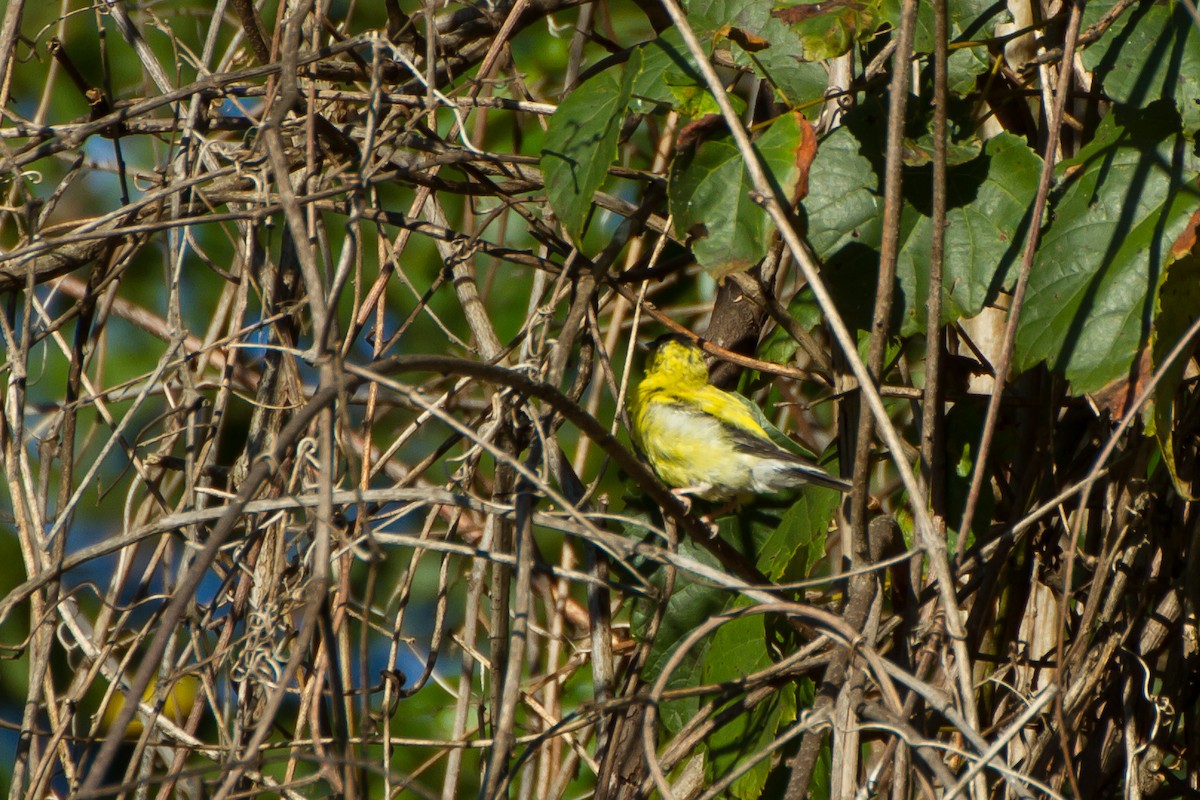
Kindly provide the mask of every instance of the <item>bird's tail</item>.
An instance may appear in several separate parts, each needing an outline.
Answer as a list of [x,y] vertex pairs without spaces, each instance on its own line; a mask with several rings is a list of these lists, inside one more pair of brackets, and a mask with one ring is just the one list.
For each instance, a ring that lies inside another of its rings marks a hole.
[[805,463],[794,463],[789,465],[789,470],[797,480],[835,490],[844,493],[848,493],[852,487],[850,483],[827,473],[815,466]]

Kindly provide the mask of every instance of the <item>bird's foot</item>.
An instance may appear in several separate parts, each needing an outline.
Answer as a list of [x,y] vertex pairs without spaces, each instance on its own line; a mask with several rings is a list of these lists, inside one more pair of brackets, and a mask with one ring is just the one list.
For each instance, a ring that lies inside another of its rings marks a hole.
[[717,538],[719,527],[717,520],[739,507],[739,502],[735,500],[727,503],[701,517],[701,521],[709,528],[712,538]]
[[[711,485],[699,485],[696,486],[672,489],[672,493],[676,495],[683,504],[687,513],[692,513],[692,495],[702,495],[712,489]],[[711,538],[716,538],[718,534],[718,526],[715,519],[727,513],[730,508],[736,507],[734,502],[723,506],[712,512],[699,517],[699,521],[708,529]]]
[[676,496],[683,505],[685,512],[690,514],[691,511],[692,499],[689,495],[690,489],[672,489],[672,494]]
[[671,491],[680,501],[684,506],[686,513],[691,513],[692,505],[692,495],[700,495],[711,490],[711,486],[706,484],[672,489]]

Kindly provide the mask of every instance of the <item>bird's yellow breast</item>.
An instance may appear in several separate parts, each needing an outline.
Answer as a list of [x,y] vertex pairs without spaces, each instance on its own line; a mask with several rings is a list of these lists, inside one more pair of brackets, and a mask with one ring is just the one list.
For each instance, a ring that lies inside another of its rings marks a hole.
[[753,490],[753,466],[751,457],[739,451],[729,434],[729,429],[716,417],[697,412],[692,408],[660,398],[638,406],[634,419],[640,448],[663,482],[676,489],[689,489],[707,499],[720,499]]

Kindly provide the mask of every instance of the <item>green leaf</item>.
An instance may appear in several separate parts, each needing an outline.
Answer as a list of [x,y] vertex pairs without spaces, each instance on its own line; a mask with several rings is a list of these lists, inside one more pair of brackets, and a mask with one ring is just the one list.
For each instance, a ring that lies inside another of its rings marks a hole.
[[[946,520],[952,526],[956,526],[962,518],[977,457],[977,447],[980,439],[987,403],[981,398],[969,398],[956,403],[947,414],[944,426],[944,437],[947,456],[944,466]],[[970,546],[988,533],[996,500],[991,492],[985,491],[979,495],[971,529],[966,534],[966,545]],[[997,436],[990,458],[996,463],[1011,463],[1016,454],[1014,437]],[[957,545],[958,531],[952,527],[947,529],[947,546],[952,552]]]
[[825,556],[829,527],[841,501],[841,494],[833,489],[811,486],[804,488],[799,497],[785,513],[779,524],[758,550],[758,568],[772,580],[798,581],[811,577],[813,566]]
[[806,53],[805,46],[795,31],[772,13],[770,4],[746,0],[731,2],[704,0],[692,0],[686,4],[689,21],[706,45],[724,36],[739,46],[732,49],[734,63],[739,66],[750,67],[767,79],[784,103],[793,108],[804,106],[809,117],[819,112],[828,82],[828,73],[816,58]]
[[[780,78],[787,72],[784,59],[814,63],[842,55],[857,43],[871,40],[882,23],[880,0],[834,0],[830,2],[806,2],[775,5],[757,0],[690,0],[685,4],[689,22],[700,37],[713,40],[723,35],[752,53],[765,64],[769,63],[766,72]],[[779,81],[774,84],[794,104],[807,96],[788,94]]]
[[732,28],[743,31],[755,36],[765,28],[770,17],[770,5],[759,0],[688,0],[685,4],[688,21],[698,36],[712,38]]
[[822,140],[809,174],[809,191],[802,205],[807,221],[808,240],[820,258],[825,261],[845,246],[853,243],[866,242],[876,246],[880,240],[883,199],[878,190],[879,179],[869,159],[860,154],[860,143],[848,128],[840,127]]
[[[801,207],[809,242],[823,264],[822,276],[846,322],[853,329],[869,329],[878,271],[878,250],[882,235],[882,217],[883,199],[874,162],[865,152],[880,157],[873,141],[863,141],[846,125],[823,138],[809,173],[809,191]],[[797,314],[808,307],[808,318],[820,314],[807,288],[793,301]]]
[[1169,103],[1161,101],[1141,110],[1118,107],[1100,124],[1095,139],[1070,161],[1059,166],[1066,182],[1038,251],[1018,329],[1015,365],[1025,370],[1042,361],[1067,378],[1075,395],[1096,391],[1128,375],[1138,353],[1148,343],[1155,301],[1154,292],[1162,277],[1172,245],[1200,203],[1194,182],[1200,164]]
[[[677,572],[675,590],[667,603],[667,607],[647,657],[643,675],[648,682],[655,680],[672,654],[685,638],[701,624],[726,610],[733,603],[729,591],[690,580],[683,572]],[[703,662],[712,640],[707,639],[700,642],[688,652],[667,682],[668,689],[690,688],[703,682]],[[698,711],[700,703],[699,697],[689,697],[663,703],[658,710],[664,728],[672,734],[681,729]],[[639,638],[643,637],[654,609],[648,601],[639,600],[635,605],[631,621],[631,631]],[[680,553],[709,566],[718,566],[714,557],[689,541],[680,544]],[[662,569],[654,582],[662,586]]]
[[[932,163],[934,158],[934,143],[931,135],[915,140],[905,138],[902,154],[902,160],[906,167],[921,166]],[[982,149],[982,143],[977,139],[971,139],[964,141],[947,141],[947,166],[953,166],[966,163],[978,157]]]
[[[1155,319],[1151,353],[1151,367],[1155,372],[1165,362],[1166,356],[1200,314],[1200,257],[1190,253],[1170,265],[1158,295],[1158,307]],[[1188,501],[1196,500],[1191,489],[1192,475],[1181,475],[1174,438],[1174,411],[1176,392],[1183,378],[1187,357],[1177,359],[1165,372],[1156,389],[1149,418],[1148,432],[1157,437],[1162,455],[1177,492]],[[1192,225],[1198,221],[1193,217]]]
[[604,182],[609,168],[616,158],[619,132],[630,100],[634,81],[641,68],[641,52],[634,49],[618,76],[615,69],[602,72],[577,87],[560,105],[550,118],[540,161],[544,176],[548,200],[569,234],[576,242],[580,240],[594,194]]
[[811,777],[807,797],[811,800],[828,800],[832,794],[832,755],[829,741],[825,740],[822,744]]
[[[951,43],[979,42],[973,46],[954,48],[949,53],[947,82],[949,91],[961,96],[974,92],[977,76],[987,71],[991,66],[987,40],[994,36],[996,23],[1012,21],[1006,3],[993,0],[948,0],[947,5],[947,26]],[[935,45],[935,16],[933,4],[921,3],[918,10],[913,49],[918,53],[932,53]],[[898,25],[899,19],[898,12],[894,19]],[[928,70],[932,70],[930,58]]]
[[[1120,103],[1142,108],[1161,98],[1172,99],[1181,117],[1184,131],[1193,135],[1200,127],[1200,33],[1183,3],[1155,3],[1143,2],[1124,12],[1104,35],[1081,53],[1084,65],[1091,70],[1107,95]],[[1086,5],[1082,23],[1085,27],[1098,20],[1115,5],[1115,0],[1093,0]]]
[[[1020,138],[1004,133],[988,141],[977,157],[949,168],[943,285],[943,323],[977,315],[999,292],[1011,289],[1040,169],[1040,160]],[[823,140],[810,171],[808,196],[804,202],[809,241],[826,266],[823,273],[849,324],[865,329],[869,319],[869,305],[862,298],[873,297],[882,233],[882,200],[878,170],[882,167],[881,111],[864,107],[848,117],[846,125]],[[897,270],[899,287],[894,314],[903,335],[924,331],[931,235],[931,174],[928,168],[906,170]],[[911,135],[924,130],[927,120],[918,114],[906,126]],[[969,138],[958,142],[964,156],[974,148]],[[909,138],[914,146],[924,140]]]
[[[686,117],[694,119],[710,114],[720,114],[720,108],[707,86],[695,81],[688,75],[673,69],[669,69],[660,75],[660,80],[671,96],[673,109]],[[732,106],[739,115],[745,110],[745,101],[735,95],[731,95],[729,99]]]
[[[790,364],[799,350],[799,344],[782,328],[777,326],[769,332],[758,348],[758,357],[763,360],[778,364]],[[820,311],[810,293],[806,294],[801,290],[788,305],[788,314],[798,322],[804,330],[811,331],[823,321]]]
[[[765,211],[750,199],[752,188],[742,157],[730,134],[700,142],[694,150],[677,158],[672,167],[669,185],[669,203],[677,235],[691,240],[696,260],[709,272],[717,277],[749,269],[766,255],[775,229]],[[802,177],[798,156],[806,135],[811,135],[811,129],[797,114],[785,114],[774,121],[754,145],[775,184],[785,197],[794,197]]]
[[[754,559],[758,568],[771,580],[802,580],[810,576],[812,568],[825,554],[825,545],[830,523],[841,501],[841,494],[833,489],[810,485],[793,492],[762,497],[717,520],[719,536]],[[796,443],[780,434],[793,451],[803,451]]]
[[[730,772],[749,756],[770,744],[780,728],[796,719],[796,701],[795,686],[788,685],[708,736],[711,772],[716,779]],[[757,614],[732,620],[722,625],[713,636],[703,667],[704,683],[720,683],[738,681],[771,665],[772,661],[766,649],[765,616]],[[770,759],[762,759],[731,785],[730,794],[740,800],[754,800],[759,797],[770,770]]]
[[838,57],[849,51],[854,44],[872,39],[883,21],[879,2],[860,2],[856,0],[826,0],[822,2],[805,2],[783,5],[773,10],[772,16],[788,25],[800,40],[801,48],[796,57],[808,61],[826,60]]
[[779,34],[769,31],[771,46],[764,50],[751,53],[735,49],[734,60],[736,64],[750,66],[765,78],[775,90],[781,102],[791,108],[802,110],[807,118],[814,120],[818,117],[825,101],[825,94],[829,79],[827,70],[821,62],[799,60],[794,55],[801,46],[797,36],[776,20],[772,20],[769,29],[779,26]]
[[[1013,285],[1042,163],[1022,139],[1003,132],[987,142],[982,157],[949,171],[944,255],[942,324],[975,316],[1002,291],[1010,291]],[[925,330],[931,252],[932,220],[927,211],[907,204],[903,212],[908,218],[902,225],[905,236],[898,258],[897,277],[901,291],[897,298],[903,336]]]
[[[703,79],[697,70],[678,30],[672,27],[656,38],[637,47],[641,54],[642,67],[635,79],[631,96],[641,103],[634,105],[641,114],[649,111],[648,105],[660,104],[674,107],[679,90],[686,86],[702,89],[706,86]],[[707,52],[711,52],[711,46],[703,42]],[[672,76],[670,82],[663,79],[668,75]]]
[[[672,27],[655,39],[641,45],[637,48],[642,54],[642,68],[634,83],[633,89],[634,107],[639,113],[647,113],[656,105],[668,106],[685,117],[697,118],[706,114],[718,114],[719,108],[704,80],[696,68],[678,30]],[[730,95],[729,99],[739,114],[745,109],[745,100],[735,95]],[[711,43],[701,42],[707,54],[711,52]]]

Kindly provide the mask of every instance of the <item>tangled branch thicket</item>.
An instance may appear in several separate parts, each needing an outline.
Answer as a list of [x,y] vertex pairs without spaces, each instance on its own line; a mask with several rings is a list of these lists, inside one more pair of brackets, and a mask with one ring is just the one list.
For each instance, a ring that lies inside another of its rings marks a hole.
[[[1131,4],[932,2],[795,5],[523,0],[475,3],[62,3],[56,11],[8,0],[0,27],[0,284],[3,393],[0,719],[11,797],[761,797],[1183,797],[1198,792],[1199,518],[1191,501],[1196,444],[1195,367],[1195,75],[1200,39],[1185,11]],[[626,445],[624,400],[638,373],[636,341],[666,330],[703,333],[717,383],[753,394],[780,429],[795,433],[856,486],[845,501],[824,488],[746,503],[709,526],[656,480]]]

